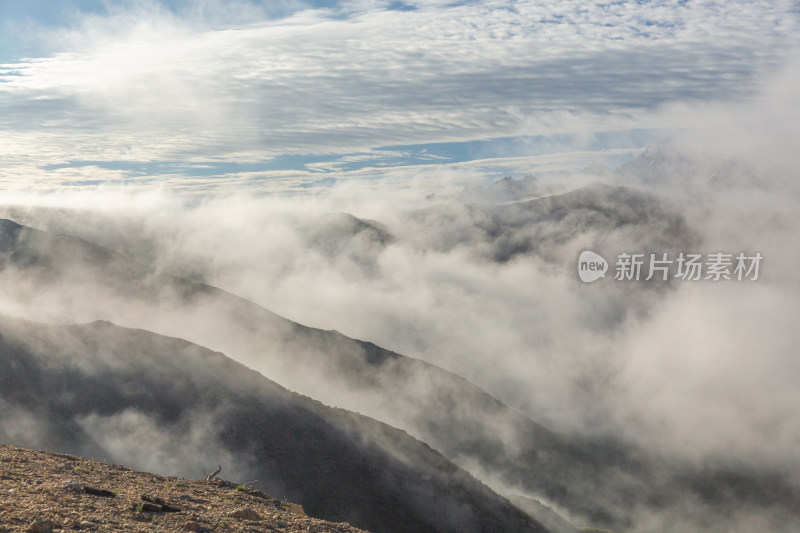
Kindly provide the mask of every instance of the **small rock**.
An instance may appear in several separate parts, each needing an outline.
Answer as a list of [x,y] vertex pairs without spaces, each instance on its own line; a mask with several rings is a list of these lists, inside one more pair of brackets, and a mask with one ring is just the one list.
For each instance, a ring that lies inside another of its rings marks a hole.
[[28,530],[32,533],[51,533],[55,529],[60,528],[60,524],[50,519],[36,521],[30,525]]
[[104,497],[113,498],[117,496],[114,492],[89,486],[84,484],[83,489],[85,493],[97,496]]
[[142,503],[137,505],[137,510],[142,512],[157,513],[162,512],[162,506],[158,504],[148,503]]
[[188,531],[200,533],[208,533],[214,531],[207,526],[195,521],[191,521],[184,524],[183,529],[184,531]]
[[84,492],[84,487],[87,485],[83,483],[74,482],[70,482],[65,485],[64,488],[68,490],[71,490],[75,492],[82,493]]
[[85,521],[81,521],[79,524],[79,528],[84,530],[93,529],[97,527],[93,522],[86,520]]
[[114,492],[103,489],[92,487],[84,483],[74,482],[70,482],[65,485],[64,488],[79,493],[84,493],[97,496],[113,498],[117,496]]
[[238,509],[228,514],[230,517],[243,519],[246,520],[252,520],[256,521],[261,519],[260,515],[254,510],[249,508],[241,508],[243,509]]
[[147,509],[142,509],[144,510],[154,512],[180,512],[181,509],[168,503],[160,497],[155,497],[145,494],[141,494],[141,501],[148,502],[143,505],[153,504]]
[[285,502],[284,506],[288,511],[296,515],[296,516],[303,517],[307,516],[304,511],[302,505],[298,504],[291,503]]
[[187,494],[184,494],[180,496],[179,497],[180,500],[188,501],[193,503],[202,504],[207,503],[206,500],[201,499],[199,498],[195,498]]

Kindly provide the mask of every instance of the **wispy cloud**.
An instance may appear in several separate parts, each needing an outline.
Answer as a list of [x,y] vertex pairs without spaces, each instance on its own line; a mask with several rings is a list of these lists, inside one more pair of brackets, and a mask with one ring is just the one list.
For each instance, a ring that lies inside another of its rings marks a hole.
[[495,2],[472,4],[413,3],[408,10],[388,9],[384,3],[351,3],[323,9],[297,9],[282,19],[269,19],[270,13],[253,5],[234,19],[222,5],[209,1],[189,11],[176,12],[153,2],[131,3],[102,15],[77,16],[72,27],[43,30],[36,36],[49,51],[44,57],[17,61],[0,68],[0,155],[14,180],[61,179],[41,169],[45,165],[63,165],[75,161],[228,161],[258,163],[279,154],[364,153],[381,146],[481,139],[509,136],[616,129],[648,121],[658,127],[652,112],[671,102],[730,99],[749,94],[762,74],[777,66],[797,25],[790,3],[728,2],[679,2],[588,4],[581,2]]

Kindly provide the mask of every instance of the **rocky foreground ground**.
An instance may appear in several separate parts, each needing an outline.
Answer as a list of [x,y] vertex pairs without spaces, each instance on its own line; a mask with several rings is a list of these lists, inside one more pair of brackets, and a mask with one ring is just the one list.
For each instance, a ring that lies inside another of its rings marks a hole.
[[321,533],[354,533],[362,531],[345,523],[332,523],[304,516],[301,506],[274,499],[254,489],[221,480],[191,480],[135,471],[125,467],[73,456],[0,445],[0,533],[23,531],[41,533],[78,530],[97,531],[167,532],[184,531],[207,532],[268,532],[275,531]]

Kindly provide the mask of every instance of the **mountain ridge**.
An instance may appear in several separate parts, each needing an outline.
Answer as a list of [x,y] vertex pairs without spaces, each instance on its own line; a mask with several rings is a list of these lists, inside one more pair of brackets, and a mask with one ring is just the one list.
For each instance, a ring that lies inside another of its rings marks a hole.
[[[487,472],[500,478],[499,487],[538,496],[568,511],[583,522],[621,529],[630,526],[632,514],[683,505],[683,498],[709,503],[722,513],[740,503],[726,484],[731,479],[658,457],[615,441],[601,442],[558,435],[512,409],[461,376],[432,365],[335,332],[306,327],[283,318],[257,304],[209,286],[192,290],[191,282],[177,281],[189,297],[174,297],[170,288],[159,287],[158,278],[145,268],[134,283],[167,301],[175,301],[174,312],[181,314],[181,336],[226,353],[234,353],[250,367],[262,369],[288,387],[314,396],[332,405],[358,406],[358,410],[395,427],[400,427],[479,475]],[[568,231],[585,231],[586,224],[600,222],[600,230],[617,227],[633,228],[634,234],[646,234],[648,217],[680,234],[680,219],[675,217],[650,194],[634,188],[594,185],[567,194],[497,208],[507,212],[491,223],[499,226],[554,215],[560,222],[569,221]],[[762,487],[780,495],[781,506],[790,501],[795,491],[779,479],[749,474],[730,483],[755,488]],[[56,291],[63,262],[49,261],[57,265],[43,285]],[[99,279],[128,288],[125,267],[116,278],[100,271]],[[156,314],[149,321],[160,334],[176,325],[158,323],[171,313]],[[555,224],[547,237],[558,239],[565,229]],[[123,295],[134,294],[138,302],[147,303],[139,292],[125,288]],[[226,349],[219,350],[221,341],[214,338],[214,331],[225,337]],[[613,206],[633,199],[633,205],[619,211]],[[223,318],[235,327],[227,329],[218,325]],[[110,305],[97,314],[118,312]],[[736,466],[721,464],[714,468],[736,470]],[[125,322],[145,321],[133,314]],[[535,212],[515,214],[533,205]],[[73,266],[80,270],[91,266],[78,262]],[[706,496],[716,494],[731,495],[728,499]],[[495,236],[490,224],[486,236]],[[208,297],[225,293],[225,299]]]
[[[205,457],[224,455],[262,481],[255,486],[302,503],[310,514],[338,522],[346,521],[373,531],[440,531],[473,530],[544,531],[535,521],[428,446],[400,430],[345,410],[328,408],[315,400],[292,393],[231,359],[181,339],[169,338],[100,321],[84,325],[49,326],[0,316],[0,396],[5,407],[0,417],[4,440],[15,440],[7,433],[19,425],[37,428],[28,437],[36,439],[41,447],[102,458],[164,456],[180,453]],[[151,450],[137,449],[151,441]]]

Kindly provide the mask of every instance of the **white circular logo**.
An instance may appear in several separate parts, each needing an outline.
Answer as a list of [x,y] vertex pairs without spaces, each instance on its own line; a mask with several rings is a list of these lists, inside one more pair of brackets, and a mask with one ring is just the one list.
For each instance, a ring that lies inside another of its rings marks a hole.
[[605,274],[608,269],[608,263],[603,257],[596,253],[591,251],[583,251],[580,255],[578,261],[578,275],[582,282],[589,283],[601,278],[605,277]]

